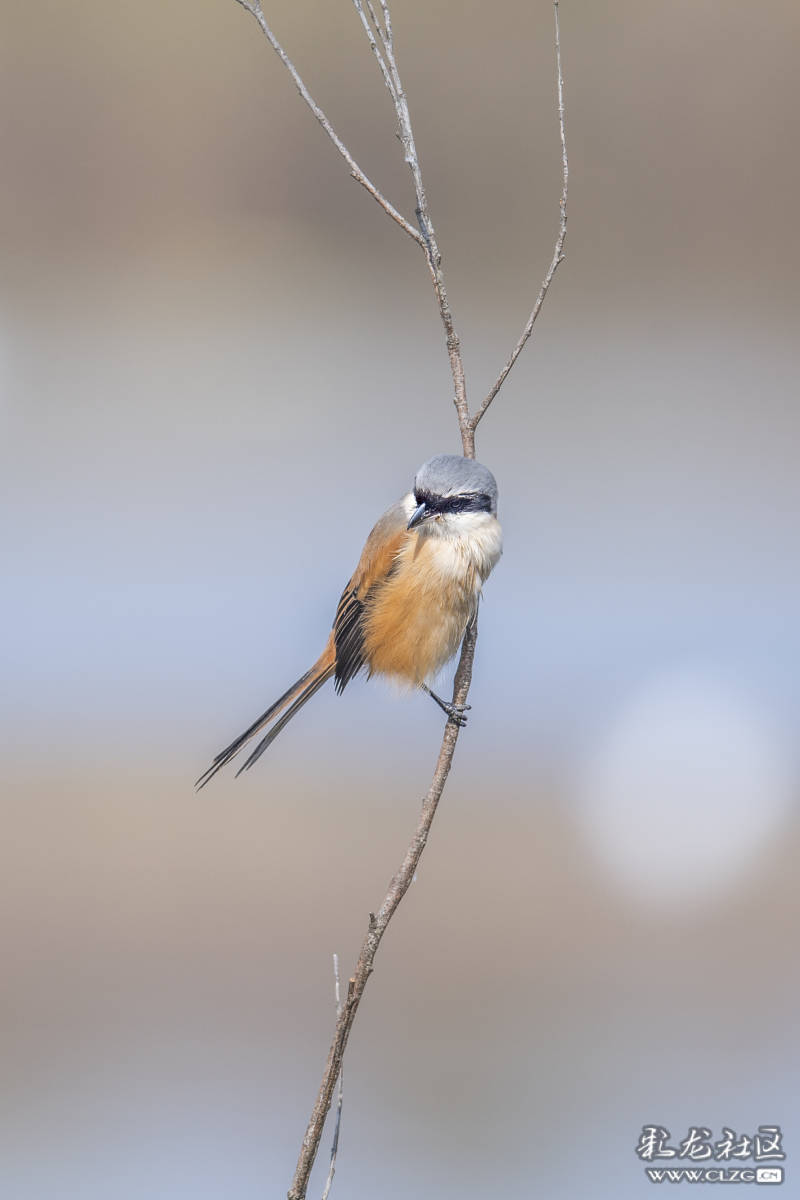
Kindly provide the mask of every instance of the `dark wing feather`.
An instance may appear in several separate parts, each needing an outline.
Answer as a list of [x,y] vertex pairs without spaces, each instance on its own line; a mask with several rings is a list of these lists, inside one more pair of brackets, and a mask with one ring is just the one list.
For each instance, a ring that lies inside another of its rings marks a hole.
[[340,599],[333,627],[333,633],[336,651],[335,690],[340,694],[352,678],[366,665],[364,655],[364,625],[370,598],[386,581],[394,569],[398,554],[408,536],[407,526],[408,518],[401,500],[386,512],[370,533],[357,568],[347,585]]
[[340,694],[348,683],[364,665],[364,630],[363,626],[364,608],[364,600],[360,597],[357,589],[349,585],[340,600],[334,625],[334,637],[336,649],[335,691]]

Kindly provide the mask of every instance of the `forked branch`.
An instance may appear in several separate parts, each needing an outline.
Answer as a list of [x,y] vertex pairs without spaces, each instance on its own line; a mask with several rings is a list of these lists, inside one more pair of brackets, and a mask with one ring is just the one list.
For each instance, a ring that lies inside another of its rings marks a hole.
[[475,431],[530,337],[548,290],[558,267],[563,260],[567,226],[568,167],[566,142],[558,1],[554,0],[558,103],[562,166],[562,191],[560,201],[560,222],[553,257],[527,322],[517,343],[494,384],[475,414],[470,414],[460,342],[446,290],[442,260],[428,204],[406,96],[395,55],[389,0],[379,0],[383,23],[379,19],[372,0],[352,0],[394,105],[404,157],[412,175],[416,199],[417,230],[391,203],[364,172],[310,93],[301,76],[266,20],[259,0],[235,0],[252,15],[292,78],[301,96],[349,167],[352,177],[368,191],[384,210],[423,250],[430,272],[444,330],[454,389],[453,394],[464,456],[475,458]]
[[338,136],[324,112],[314,100],[296,68],[266,21],[261,5],[257,0],[250,4],[247,0],[235,0],[254,17],[279,58],[291,76],[301,96],[350,168],[351,176],[366,189],[387,213],[414,241],[423,246],[423,239],[420,233],[387,199],[368,177],[355,160],[348,149]]

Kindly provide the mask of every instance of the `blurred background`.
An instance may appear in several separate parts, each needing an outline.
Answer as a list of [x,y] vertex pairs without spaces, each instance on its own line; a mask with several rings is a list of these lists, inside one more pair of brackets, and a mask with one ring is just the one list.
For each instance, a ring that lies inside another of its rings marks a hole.
[[[10,8],[1,49],[0,350],[3,558],[2,1108],[2,1194],[25,1200],[256,1197],[286,1193],[334,1023],[332,951],[347,972],[412,832],[440,742],[442,722],[426,698],[398,698],[380,681],[321,694],[246,778],[227,772],[197,796],[191,785],[215,753],[315,659],[368,529],[431,453],[460,450],[441,331],[422,255],[350,178],[254,24],[238,5],[42,3]],[[387,935],[349,1046],[336,1197],[646,1197],[650,1188],[634,1150],[643,1124],[753,1131],[760,1124],[783,1124],[790,1181],[797,1142],[799,769],[797,230],[798,5],[564,0],[561,13],[571,179],[568,252],[528,349],[479,431],[478,453],[499,478],[506,555],[485,589],[470,719],[418,878]],[[394,31],[475,405],[486,391],[524,323],[553,250],[560,184],[551,5],[440,0],[396,3]],[[276,31],[357,159],[405,213],[414,209],[389,102],[352,8],[297,1],[267,6]],[[329,1133],[309,1196],[322,1192]]]

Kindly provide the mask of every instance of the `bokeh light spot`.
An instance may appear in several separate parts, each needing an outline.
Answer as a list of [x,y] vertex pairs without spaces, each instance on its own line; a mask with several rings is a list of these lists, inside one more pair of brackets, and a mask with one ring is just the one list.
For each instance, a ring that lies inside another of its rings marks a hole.
[[741,687],[697,668],[676,670],[659,677],[631,698],[618,712],[580,766],[576,795],[579,824],[598,858],[618,884],[646,902],[678,907],[723,892],[758,861],[786,819],[792,790],[792,768],[777,729]]

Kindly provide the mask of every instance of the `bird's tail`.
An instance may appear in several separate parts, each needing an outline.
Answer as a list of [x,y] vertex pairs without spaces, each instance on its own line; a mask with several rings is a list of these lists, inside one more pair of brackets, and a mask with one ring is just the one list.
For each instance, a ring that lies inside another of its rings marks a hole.
[[252,766],[294,716],[335,672],[335,649],[332,634],[323,653],[311,669],[302,676],[239,736],[215,757],[211,765],[198,779],[195,785],[198,791],[207,784],[219,770],[232,760],[251,738],[272,721],[280,713],[284,713],[272,726],[267,733],[258,743],[237,772],[237,776]]

